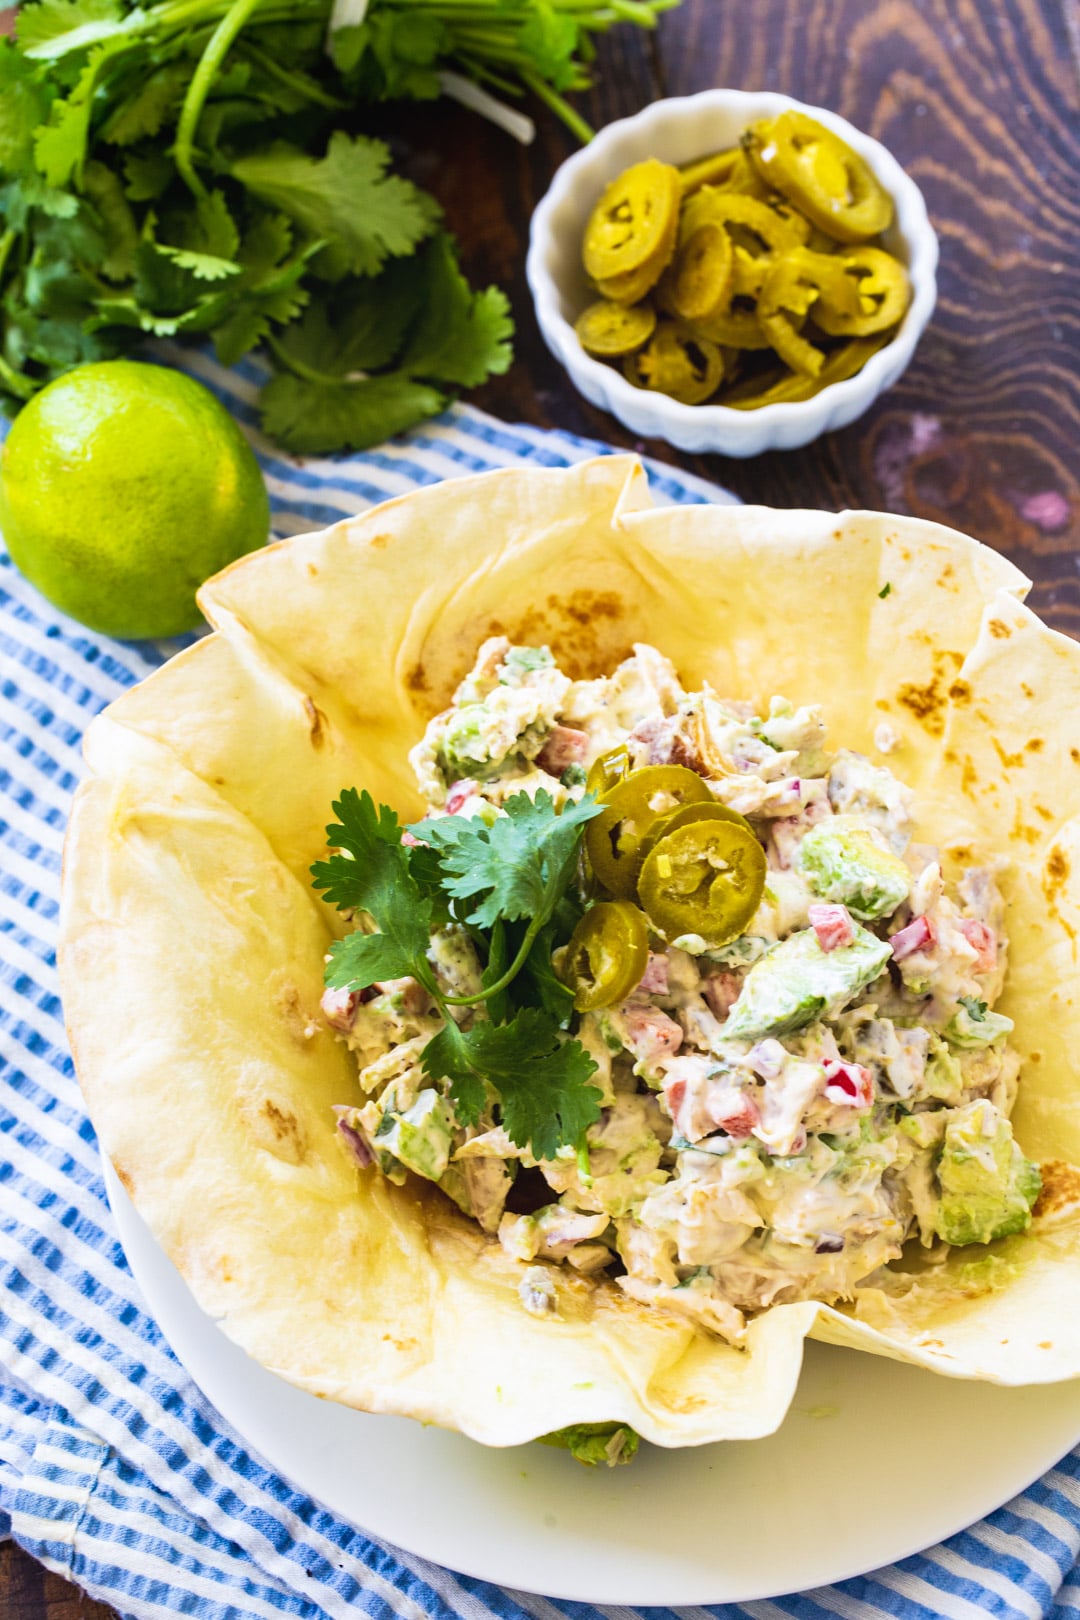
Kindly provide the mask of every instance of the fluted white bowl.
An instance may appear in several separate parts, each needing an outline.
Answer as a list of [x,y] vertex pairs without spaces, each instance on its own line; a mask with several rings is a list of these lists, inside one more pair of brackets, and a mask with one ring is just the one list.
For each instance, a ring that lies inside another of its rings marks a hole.
[[[682,450],[746,457],[774,449],[793,449],[855,420],[901,376],[932,313],[936,299],[938,244],[921,191],[886,148],[829,110],[806,105],[778,93],[715,89],[687,97],[662,99],[632,117],[607,125],[589,144],[562,164],[532,217],[526,271],[542,336],[582,394],[643,438],[661,438]],[[594,297],[582,264],[582,242],[587,221],[606,185],[627,167],[652,156],[679,166],[736,144],[749,123],[791,108],[810,114],[849,143],[866,161],[895,202],[895,217],[884,244],[906,265],[912,286],[912,300],[896,336],[852,378],[829,385],[811,399],[743,411],[717,404],[688,406],[663,394],[634,387],[621,372],[585,353],[572,324]]]

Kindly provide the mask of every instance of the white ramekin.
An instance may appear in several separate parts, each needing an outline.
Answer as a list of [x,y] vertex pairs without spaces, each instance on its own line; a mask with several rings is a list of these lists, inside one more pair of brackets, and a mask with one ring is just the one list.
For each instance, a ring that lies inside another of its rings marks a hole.
[[[644,438],[661,438],[683,450],[746,457],[768,450],[796,448],[859,417],[904,371],[935,306],[938,244],[921,191],[885,147],[828,110],[804,105],[778,93],[717,89],[686,97],[659,100],[635,116],[605,126],[587,146],[563,163],[533,215],[526,269],[539,326],[548,346],[588,401],[614,414],[628,429]],[[627,167],[650,156],[680,165],[736,144],[743,130],[755,120],[793,108],[807,113],[835,131],[864,158],[895,201],[895,220],[885,238],[887,247],[906,264],[912,284],[913,299],[897,335],[852,378],[831,385],[804,402],[776,403],[747,412],[715,404],[688,406],[658,392],[635,388],[620,372],[585,353],[573,329],[573,322],[593,297],[582,264],[582,240],[588,217],[607,183]]]

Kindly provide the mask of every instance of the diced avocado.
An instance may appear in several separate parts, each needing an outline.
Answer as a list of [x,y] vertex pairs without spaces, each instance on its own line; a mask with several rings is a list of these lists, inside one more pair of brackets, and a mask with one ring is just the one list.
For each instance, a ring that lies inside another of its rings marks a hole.
[[839,1012],[857,993],[881,973],[891,954],[888,944],[855,923],[855,937],[850,944],[824,952],[813,929],[799,931],[773,947],[750,970],[722,1031],[725,1039],[755,1039],[768,1035],[780,1035],[802,1028],[821,1016],[830,1017]]
[[964,996],[959,998],[959,1004],[956,1012],[945,1029],[946,1038],[960,1048],[975,1048],[987,1046],[997,1039],[1010,1033],[1014,1027],[1013,1021],[1006,1016],[989,1011],[986,1002],[976,997]]
[[498,758],[491,758],[491,735],[494,717],[484,704],[476,703],[457,709],[448,720],[441,744],[441,748],[447,779],[451,781],[467,778],[486,780],[497,775],[505,760],[505,754],[500,754]]
[[447,1170],[452,1142],[453,1118],[449,1104],[435,1089],[427,1088],[419,1093],[414,1104],[405,1113],[384,1115],[377,1134],[378,1149],[390,1154],[408,1169],[429,1180],[438,1181]]
[[510,648],[499,667],[499,680],[501,684],[511,686],[520,686],[524,677],[537,670],[555,667],[555,661],[550,651],[546,646],[537,647],[520,646]]
[[639,1445],[639,1436],[629,1425],[614,1422],[571,1425],[539,1437],[539,1443],[569,1451],[579,1461],[588,1466],[605,1465],[611,1467],[632,1462]]
[[1032,1209],[1041,1189],[1040,1167],[1025,1158],[1013,1138],[1011,1124],[984,1098],[956,1110],[946,1127],[936,1173],[941,1195],[935,1225],[941,1239],[955,1245],[988,1242],[1028,1229]]
[[891,914],[908,898],[912,875],[903,861],[877,844],[866,828],[838,817],[811,828],[800,842],[798,853],[798,868],[808,879],[818,896],[828,902],[845,905],[852,915],[863,921],[871,921]]
[[958,1100],[964,1084],[961,1065],[944,1040],[935,1035],[930,1038],[924,1083],[927,1094],[946,1102]]

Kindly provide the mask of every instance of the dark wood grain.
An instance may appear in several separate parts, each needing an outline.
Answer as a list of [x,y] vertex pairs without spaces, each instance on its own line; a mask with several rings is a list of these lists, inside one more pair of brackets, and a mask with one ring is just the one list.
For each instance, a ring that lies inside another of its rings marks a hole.
[[[887,144],[923,188],[941,241],[940,302],[913,364],[898,386],[858,423],[805,449],[744,462],[681,455],[662,444],[642,444],[578,396],[540,340],[523,275],[530,211],[575,143],[554,119],[541,115],[538,141],[527,151],[459,108],[400,109],[379,120],[413,175],[436,191],[461,242],[471,278],[499,282],[511,292],[518,329],[516,366],[472,397],[503,418],[566,428],[644,450],[727,484],[748,500],[783,506],[880,508],[950,522],[1009,554],[1034,580],[1033,606],[1058,628],[1080,635],[1080,19],[1076,0],[685,0],[652,37],[625,29],[601,43],[597,88],[582,109],[596,126],[633,112],[659,96],[685,94],[716,85],[774,89],[833,108]],[[5,1620],[101,1620],[107,1613],[10,1546],[0,1550],[0,1615]]]

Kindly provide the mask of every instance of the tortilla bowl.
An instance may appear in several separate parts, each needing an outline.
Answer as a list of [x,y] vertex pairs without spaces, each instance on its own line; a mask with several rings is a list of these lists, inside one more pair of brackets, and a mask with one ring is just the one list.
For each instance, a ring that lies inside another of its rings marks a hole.
[[[76,796],[66,848],[60,957],[64,1005],[77,1069],[99,1138],[140,1212],[207,1312],[252,1356],[296,1386],[351,1406],[456,1428],[486,1445],[514,1445],[569,1424],[620,1420],[663,1447],[763,1436],[778,1427],[793,1397],[807,1335],[965,1378],[1020,1385],[1080,1376],[1080,1172],[1080,1089],[1072,1068],[1080,1043],[1080,645],[1048,629],[1022,603],[1029,582],[1007,561],[962,534],[910,518],[727,507],[653,508],[639,462],[613,455],[566,470],[512,469],[444,483],[246,557],[206,584],[199,599],[214,630],[100,715],[86,737],[89,774]],[[407,818],[423,811],[405,754],[453,691],[483,638],[498,632],[550,648],[574,678],[609,671],[637,639],[656,643],[688,684],[762,702],[775,693],[824,706],[831,743],[868,752],[883,717],[902,738],[895,769],[917,791],[915,835],[959,857],[973,847],[1005,857],[1012,965],[1001,1009],[1013,1017],[1023,1076],[1014,1124],[1023,1151],[1044,1164],[1044,1191],[1030,1232],[905,1271],[839,1309],[810,1303],[775,1306],[751,1322],[746,1350],[731,1349],[681,1317],[627,1299],[613,1282],[558,1274],[558,1317],[530,1317],[519,1304],[520,1266],[432,1189],[359,1174],[336,1143],[333,1105],[361,1101],[354,1060],[319,1017],[324,954],[342,922],[311,890],[308,867],[322,853],[330,803],[345,785],[364,786]]]

